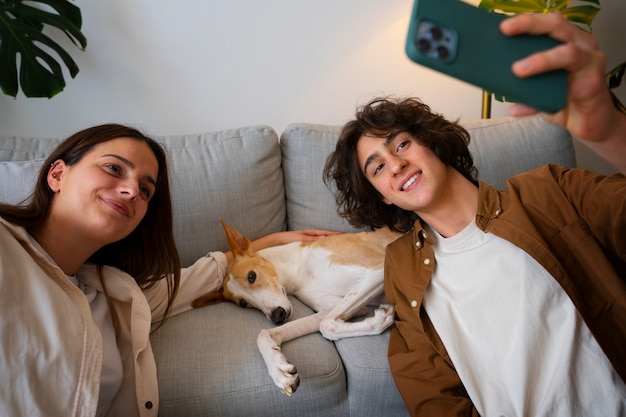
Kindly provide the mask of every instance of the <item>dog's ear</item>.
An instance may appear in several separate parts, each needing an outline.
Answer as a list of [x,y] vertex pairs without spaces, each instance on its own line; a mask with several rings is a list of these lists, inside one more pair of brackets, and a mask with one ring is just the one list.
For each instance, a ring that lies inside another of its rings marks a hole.
[[244,236],[237,230],[227,224],[224,220],[220,218],[220,221],[224,229],[228,244],[230,250],[234,257],[238,257],[250,252],[250,243],[249,239]]
[[207,293],[202,295],[191,302],[191,306],[194,308],[199,308],[211,305],[220,303],[226,301],[223,293],[223,289]]

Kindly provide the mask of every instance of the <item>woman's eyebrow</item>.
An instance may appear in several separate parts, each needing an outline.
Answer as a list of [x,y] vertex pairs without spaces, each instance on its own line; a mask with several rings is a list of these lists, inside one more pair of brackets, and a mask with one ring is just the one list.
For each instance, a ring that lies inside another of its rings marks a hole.
[[[112,157],[117,159],[121,162],[128,167],[132,169],[135,169],[135,165],[129,160],[119,155],[113,154],[104,154],[103,157]],[[147,175],[145,177],[146,181],[156,187],[156,182],[151,176]]]

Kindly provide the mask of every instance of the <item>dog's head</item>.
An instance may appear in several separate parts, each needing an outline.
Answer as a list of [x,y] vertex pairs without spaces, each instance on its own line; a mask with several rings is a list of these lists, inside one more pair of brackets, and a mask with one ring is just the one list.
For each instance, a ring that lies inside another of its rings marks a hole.
[[283,287],[280,282],[273,264],[251,249],[249,239],[220,219],[225,232],[229,248],[234,258],[229,264],[221,293],[212,293],[201,296],[192,303],[195,308],[215,303],[226,299],[244,308],[255,308],[260,310],[275,324],[283,324],[291,314],[292,306]]

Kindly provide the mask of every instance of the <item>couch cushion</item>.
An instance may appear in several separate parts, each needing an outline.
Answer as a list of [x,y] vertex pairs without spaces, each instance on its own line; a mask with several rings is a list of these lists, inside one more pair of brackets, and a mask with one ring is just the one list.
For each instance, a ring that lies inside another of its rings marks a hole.
[[175,236],[183,265],[188,265],[210,250],[227,250],[226,238],[218,219],[221,218],[251,239],[285,229],[285,206],[280,152],[277,133],[268,126],[254,126],[209,133],[189,135],[175,135],[158,138],[167,151],[170,166]]
[[380,335],[366,336],[347,338],[336,341],[335,344],[343,362],[347,379],[349,401],[352,415],[363,417],[391,416],[405,417],[409,415],[392,377],[386,353],[389,339],[389,329]]
[[337,214],[337,210],[333,195],[323,182],[322,174],[326,159],[335,146],[341,127],[328,125],[298,123],[289,125],[281,136],[280,143],[285,181],[285,187],[287,218],[287,229],[292,230],[311,228],[320,228],[348,232],[357,231]]
[[479,171],[479,179],[493,185],[498,188],[505,188],[507,179],[515,174],[533,169],[548,163],[554,163],[572,167],[576,166],[575,153],[571,136],[567,130],[547,122],[539,116],[518,119],[512,118],[505,118],[465,121],[460,123],[469,131],[471,137],[470,148],[475,164]]
[[[280,152],[277,133],[268,126],[254,126],[201,134],[154,137],[162,143],[168,155],[174,216],[174,232],[183,265],[188,265],[209,251],[218,250],[227,250],[226,240],[218,218],[222,218],[252,239],[285,229],[285,206]],[[0,202],[15,204],[30,195],[43,159],[48,156],[62,140],[54,138],[32,138],[5,136],[0,138],[0,161],[13,161],[0,163]]]
[[[291,397],[282,394],[272,381],[256,345],[256,339],[260,329],[272,327],[272,323],[258,310],[243,309],[231,303],[223,303],[191,311],[172,317],[151,336],[157,366],[160,391],[160,416],[210,416],[231,417],[262,415],[310,417],[325,416],[349,416],[346,380],[343,366],[333,343],[321,337],[319,333],[311,334],[285,343],[282,349],[287,358],[297,367],[301,380],[301,385]],[[292,297],[294,319],[313,313],[310,309]]]
[[33,188],[42,165],[45,159],[34,159],[36,160],[9,162],[0,162],[0,203],[13,204],[18,204],[27,198],[32,194]]
[[[570,134],[566,130],[546,122],[539,116],[524,118],[506,118],[466,121],[460,122],[471,134],[470,150],[479,170],[479,179],[500,188],[504,187],[508,178],[513,175],[551,162],[573,167],[575,163],[575,154]],[[340,126],[298,123],[287,126],[281,137],[280,141],[285,177],[285,185],[287,217],[287,227],[291,230],[312,227],[328,228],[347,232],[355,230],[337,215],[335,202],[331,191],[323,184],[322,177],[323,166],[328,155],[333,151],[341,130]]]
[[29,197],[33,190],[36,179],[42,164],[47,157],[56,147],[61,141],[61,139],[53,138],[28,138],[13,136],[0,136],[0,162],[0,182],[0,202],[12,204],[16,204]]

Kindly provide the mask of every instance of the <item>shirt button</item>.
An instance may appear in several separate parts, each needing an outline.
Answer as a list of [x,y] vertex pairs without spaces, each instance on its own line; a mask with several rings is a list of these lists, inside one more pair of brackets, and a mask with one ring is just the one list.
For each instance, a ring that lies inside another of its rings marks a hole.
[[153,403],[151,401],[147,401],[145,404],[146,409],[152,409],[153,407]]
[[422,246],[421,241],[417,241],[415,244],[417,248],[420,248]]
[[423,262],[425,265],[429,265],[431,261],[430,260],[429,258],[425,258]]
[[412,300],[410,304],[413,308],[417,307],[417,303],[418,304],[416,300]]
[[501,212],[499,209],[495,211],[495,216],[498,217],[501,213]]

